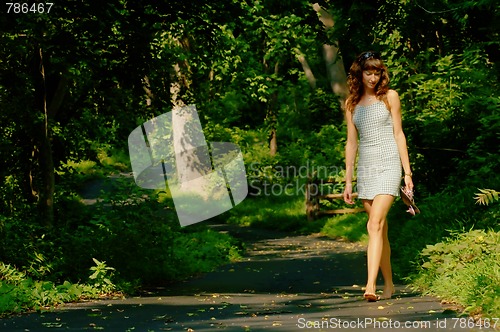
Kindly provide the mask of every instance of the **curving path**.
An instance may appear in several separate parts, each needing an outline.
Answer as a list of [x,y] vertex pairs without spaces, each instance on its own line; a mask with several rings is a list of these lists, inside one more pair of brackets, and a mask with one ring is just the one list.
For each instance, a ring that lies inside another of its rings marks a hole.
[[460,329],[464,324],[471,323],[464,318],[457,318],[456,314],[437,299],[413,293],[400,284],[394,299],[372,303],[365,302],[362,298],[363,291],[360,286],[365,282],[365,255],[363,246],[316,236],[293,236],[283,233],[224,225],[210,225],[219,231],[228,232],[246,243],[246,255],[242,261],[224,266],[213,272],[164,289],[158,289],[144,296],[115,300],[107,300],[65,305],[51,312],[27,314],[0,320],[0,331],[47,331],[51,329],[65,331],[193,331],[298,331],[302,330],[325,331],[340,329],[348,331],[386,331],[390,330],[431,331],[485,331],[485,329]]

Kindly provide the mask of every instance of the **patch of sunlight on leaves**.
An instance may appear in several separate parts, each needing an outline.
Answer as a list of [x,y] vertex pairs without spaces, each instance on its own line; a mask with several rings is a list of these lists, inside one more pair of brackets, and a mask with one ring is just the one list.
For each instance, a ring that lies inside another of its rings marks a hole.
[[366,214],[362,213],[356,214],[346,214],[328,218],[325,224],[321,230],[321,233],[334,238],[343,238],[355,242],[367,243],[368,239],[366,228]]

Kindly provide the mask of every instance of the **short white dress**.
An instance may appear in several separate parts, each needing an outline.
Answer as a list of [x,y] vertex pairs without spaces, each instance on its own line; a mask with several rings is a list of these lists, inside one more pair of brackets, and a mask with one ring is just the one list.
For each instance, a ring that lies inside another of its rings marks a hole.
[[358,198],[372,200],[376,195],[383,194],[387,194],[395,196],[399,196],[399,190],[401,182],[402,171],[402,167],[397,145],[394,135],[392,118],[390,112],[383,101],[378,101],[366,106],[356,105],[353,115],[353,122],[357,129],[359,135],[357,177],[357,186]]

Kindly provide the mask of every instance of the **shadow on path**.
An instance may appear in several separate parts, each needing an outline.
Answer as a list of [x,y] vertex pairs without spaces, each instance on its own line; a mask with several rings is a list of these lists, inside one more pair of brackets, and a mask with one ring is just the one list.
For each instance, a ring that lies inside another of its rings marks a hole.
[[361,287],[366,279],[365,246],[316,236],[293,236],[283,233],[224,225],[210,225],[217,231],[230,233],[246,243],[247,253],[242,261],[224,266],[214,272],[152,292],[147,296],[65,305],[51,312],[22,315],[0,321],[0,331],[38,331],[50,328],[73,331],[97,330],[118,331],[209,331],[222,329],[228,331],[260,331],[267,330],[282,331],[311,330],[326,331],[340,328],[353,331],[381,331],[403,329],[433,331],[459,331],[465,318],[459,319],[436,299],[415,294],[398,285],[396,295],[393,299],[370,303],[363,300]]

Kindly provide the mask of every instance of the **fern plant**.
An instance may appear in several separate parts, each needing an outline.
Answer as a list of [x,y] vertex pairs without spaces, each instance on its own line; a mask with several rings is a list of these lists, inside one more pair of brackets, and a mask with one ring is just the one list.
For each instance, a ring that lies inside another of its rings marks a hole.
[[17,269],[13,267],[9,264],[5,264],[2,262],[0,262],[0,282],[5,281],[13,284],[17,284],[22,282],[22,281],[26,280],[26,274],[23,272],[18,271]]
[[493,189],[477,189],[481,192],[475,194],[477,195],[475,196],[476,204],[487,205],[495,201],[498,201],[499,197],[499,192]]

